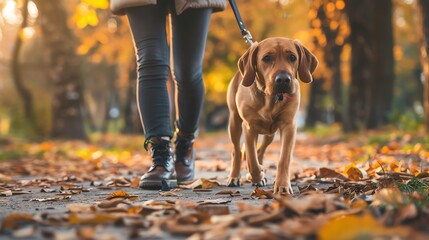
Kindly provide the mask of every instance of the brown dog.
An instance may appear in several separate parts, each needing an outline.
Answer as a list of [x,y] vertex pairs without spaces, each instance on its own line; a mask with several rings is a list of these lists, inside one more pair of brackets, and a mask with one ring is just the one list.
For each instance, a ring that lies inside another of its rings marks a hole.
[[[266,180],[263,168],[263,156],[267,146],[272,142],[277,129],[280,133],[281,141],[280,161],[278,161],[274,187],[274,193],[286,192],[293,193],[290,181],[290,173],[289,169],[295,141],[296,129],[295,117],[300,104],[300,88],[297,78],[306,83],[312,82],[312,74],[318,64],[316,57],[298,41],[285,38],[268,38],[258,43],[254,43],[239,60],[238,64],[239,70],[230,83],[228,90],[227,100],[230,113],[229,122],[229,135],[234,147],[232,154],[231,171],[227,182],[228,186],[240,186],[241,151],[240,146],[240,137],[244,133],[245,154],[248,165],[249,173],[246,178],[255,185],[262,186],[266,184]],[[264,136],[260,146],[256,151],[257,139],[260,134]]]

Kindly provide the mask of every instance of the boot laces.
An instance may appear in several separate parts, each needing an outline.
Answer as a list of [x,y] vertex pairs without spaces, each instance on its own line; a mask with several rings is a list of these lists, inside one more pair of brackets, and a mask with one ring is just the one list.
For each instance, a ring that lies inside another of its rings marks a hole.
[[177,138],[175,142],[175,146],[176,156],[178,156],[180,160],[181,158],[181,157],[185,156],[191,145],[194,139],[193,135],[189,137],[183,137]]
[[158,142],[155,142],[155,141],[151,139],[147,139],[144,144],[145,149],[148,150],[149,143],[150,145],[150,152],[154,167],[155,166],[159,166],[168,167],[165,165],[169,165],[168,161],[171,155],[171,150],[168,139],[166,140],[158,138]]

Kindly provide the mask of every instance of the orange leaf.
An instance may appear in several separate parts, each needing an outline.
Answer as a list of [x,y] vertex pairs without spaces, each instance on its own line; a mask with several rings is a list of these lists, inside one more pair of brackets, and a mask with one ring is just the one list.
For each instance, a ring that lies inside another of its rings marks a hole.
[[5,217],[3,221],[2,220],[1,229],[2,231],[5,230],[15,229],[19,227],[20,225],[31,222],[34,222],[33,216],[31,214],[21,213],[14,213]]
[[365,170],[361,168],[356,167],[353,163],[345,168],[345,172],[350,180],[358,181],[362,179],[367,177],[367,174]]
[[323,167],[319,169],[319,173],[320,173],[319,177],[322,178],[336,178],[345,181],[349,180],[349,179],[340,173],[337,172],[333,170],[328,168]]
[[266,191],[266,190],[256,187],[252,193],[251,192],[251,197],[257,199],[272,199],[273,197],[273,190]]
[[123,190],[120,190],[116,191],[110,194],[106,197],[106,199],[110,199],[108,200],[115,198],[124,198],[132,200],[137,200],[138,198],[138,196],[132,195],[130,195]]

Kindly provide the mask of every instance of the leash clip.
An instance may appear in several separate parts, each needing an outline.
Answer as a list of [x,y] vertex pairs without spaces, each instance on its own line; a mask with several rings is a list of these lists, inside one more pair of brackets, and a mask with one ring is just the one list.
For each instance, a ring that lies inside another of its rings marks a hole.
[[253,42],[253,38],[249,30],[245,29],[242,32],[243,37],[245,40],[245,42],[250,43],[252,46]]

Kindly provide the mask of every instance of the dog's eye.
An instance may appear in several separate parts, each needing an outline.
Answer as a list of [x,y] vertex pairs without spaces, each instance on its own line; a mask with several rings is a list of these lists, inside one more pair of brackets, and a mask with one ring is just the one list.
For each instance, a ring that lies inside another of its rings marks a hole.
[[289,57],[291,62],[295,62],[297,58],[296,57],[295,55],[290,55],[290,57]]
[[271,56],[269,55],[265,55],[267,56],[264,56],[262,60],[266,63],[272,62],[271,61]]

